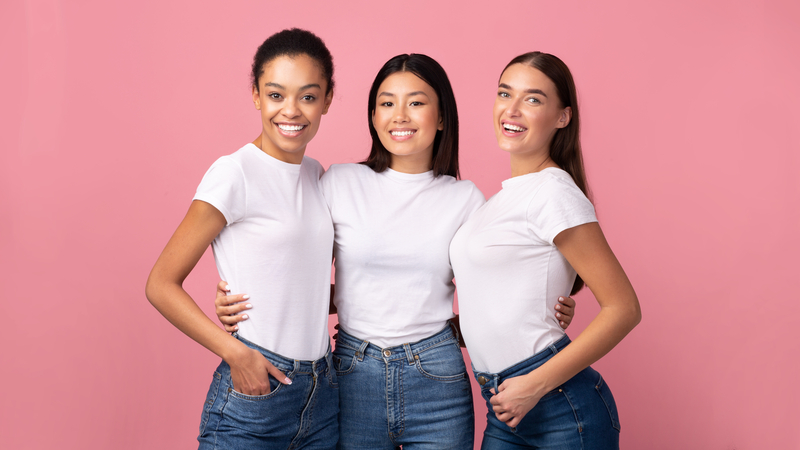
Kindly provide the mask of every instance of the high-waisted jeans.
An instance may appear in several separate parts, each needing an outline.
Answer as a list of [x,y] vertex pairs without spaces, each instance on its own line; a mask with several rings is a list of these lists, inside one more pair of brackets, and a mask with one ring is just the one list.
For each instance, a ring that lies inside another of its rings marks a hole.
[[507,379],[527,374],[543,364],[570,343],[569,337],[565,336],[545,350],[499,373],[473,372],[481,388],[481,393],[487,404],[487,425],[482,443],[482,450],[532,449],[587,450],[618,449],[620,425],[616,405],[610,390],[599,373],[589,367],[580,372],[561,386],[545,395],[514,429],[497,419],[490,402],[494,390]]
[[282,450],[293,449],[334,450],[338,439],[338,403],[339,399],[335,373],[331,368],[331,352],[316,361],[293,360],[269,351],[237,336],[245,345],[261,352],[265,358],[292,380],[292,385],[281,384],[270,375],[269,379],[271,392],[265,395],[253,396],[240,393],[233,389],[229,365],[223,360],[214,374],[201,418],[199,441],[201,450],[212,449],[239,450],[270,449]]
[[445,329],[432,336],[417,342],[384,349],[339,330],[333,359],[339,384],[340,402],[340,449],[394,450],[402,445],[404,450],[472,450],[474,439],[474,416],[470,383],[457,338],[449,325]]

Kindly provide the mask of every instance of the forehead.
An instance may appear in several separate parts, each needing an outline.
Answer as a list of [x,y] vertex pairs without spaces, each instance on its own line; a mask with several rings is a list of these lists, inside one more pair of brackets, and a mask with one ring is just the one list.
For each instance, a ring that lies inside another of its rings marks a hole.
[[423,92],[429,96],[436,96],[434,89],[426,82],[411,72],[396,72],[387,77],[381,84],[378,90],[378,94],[384,92],[396,94],[415,92]]
[[498,82],[510,86],[512,89],[524,91],[530,89],[539,89],[543,91],[547,94],[556,93],[556,88],[552,80],[539,70],[533,67],[523,64],[514,64],[506,69]]
[[267,62],[262,66],[263,72],[259,80],[259,84],[274,82],[283,85],[296,85],[319,84],[324,90],[326,86],[325,77],[321,66],[317,61],[305,54],[291,56],[287,55],[278,56]]

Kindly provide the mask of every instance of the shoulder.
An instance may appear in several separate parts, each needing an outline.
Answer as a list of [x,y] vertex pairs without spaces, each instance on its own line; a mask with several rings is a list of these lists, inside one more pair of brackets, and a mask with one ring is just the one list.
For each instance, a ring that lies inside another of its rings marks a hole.
[[541,181],[535,188],[535,196],[544,200],[552,198],[554,199],[573,198],[577,200],[582,199],[589,202],[586,196],[575,183],[571,176],[566,172],[560,169],[555,168],[542,173]]
[[319,179],[325,171],[321,164],[316,160],[310,157],[304,156],[302,162],[301,168],[316,175],[316,178]]

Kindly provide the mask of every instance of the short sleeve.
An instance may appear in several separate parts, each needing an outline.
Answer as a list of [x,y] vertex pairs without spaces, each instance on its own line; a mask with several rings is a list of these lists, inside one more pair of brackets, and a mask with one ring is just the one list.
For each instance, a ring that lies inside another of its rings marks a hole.
[[210,204],[220,211],[225,218],[228,226],[241,220],[245,217],[247,203],[246,186],[246,181],[243,171],[237,162],[229,156],[224,156],[217,160],[207,171],[198,187],[193,200],[200,200]]
[[335,165],[331,165],[327,171],[323,173],[320,179],[320,185],[321,191],[328,207],[332,212],[332,201],[334,193],[334,179],[337,175],[338,171],[338,166],[334,164]]
[[554,177],[544,182],[535,194],[528,206],[527,211],[528,230],[536,236],[552,246],[556,236],[564,230],[588,223],[597,222],[595,211],[592,204],[585,195],[571,180],[567,181]]
[[475,184],[470,181],[461,181],[471,184],[470,196],[468,200],[467,207],[467,213],[466,217],[467,219],[473,215],[478,209],[486,203],[485,195],[479,190]]

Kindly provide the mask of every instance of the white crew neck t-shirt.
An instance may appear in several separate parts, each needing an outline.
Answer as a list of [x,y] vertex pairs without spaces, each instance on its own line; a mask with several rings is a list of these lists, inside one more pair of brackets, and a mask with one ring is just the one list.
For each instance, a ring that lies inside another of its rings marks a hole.
[[271,157],[251,143],[234,153],[218,159],[205,174],[194,198],[211,204],[224,215],[227,224],[211,244],[220,277],[228,282],[232,293],[248,293],[253,307],[247,311],[249,319],[239,324],[239,334],[244,338],[271,351],[292,359],[315,360],[325,355],[329,345],[327,327],[329,304],[333,229],[328,209],[319,187],[319,179],[324,171],[318,161],[304,156],[301,165],[286,163]]
[[561,231],[583,224],[597,221],[592,204],[575,184],[569,174],[559,168],[548,168],[539,172],[512,178],[503,182],[503,188],[472,216],[458,231],[451,244],[450,253],[458,289],[461,327],[473,365],[479,371],[497,373],[522,361],[545,349],[565,335],[553,313],[558,296],[568,296],[577,274],[552,242]]
[[400,173],[389,169],[379,174],[362,164],[333,164],[322,178],[322,188],[330,209],[335,231],[334,247],[336,288],[334,301],[337,307],[340,325],[346,332],[383,348],[415,342],[430,336],[444,328],[447,320],[453,317],[453,275],[449,258],[449,244],[455,232],[486,199],[472,182],[457,180],[450,176],[433,177],[432,172],[417,174]]

